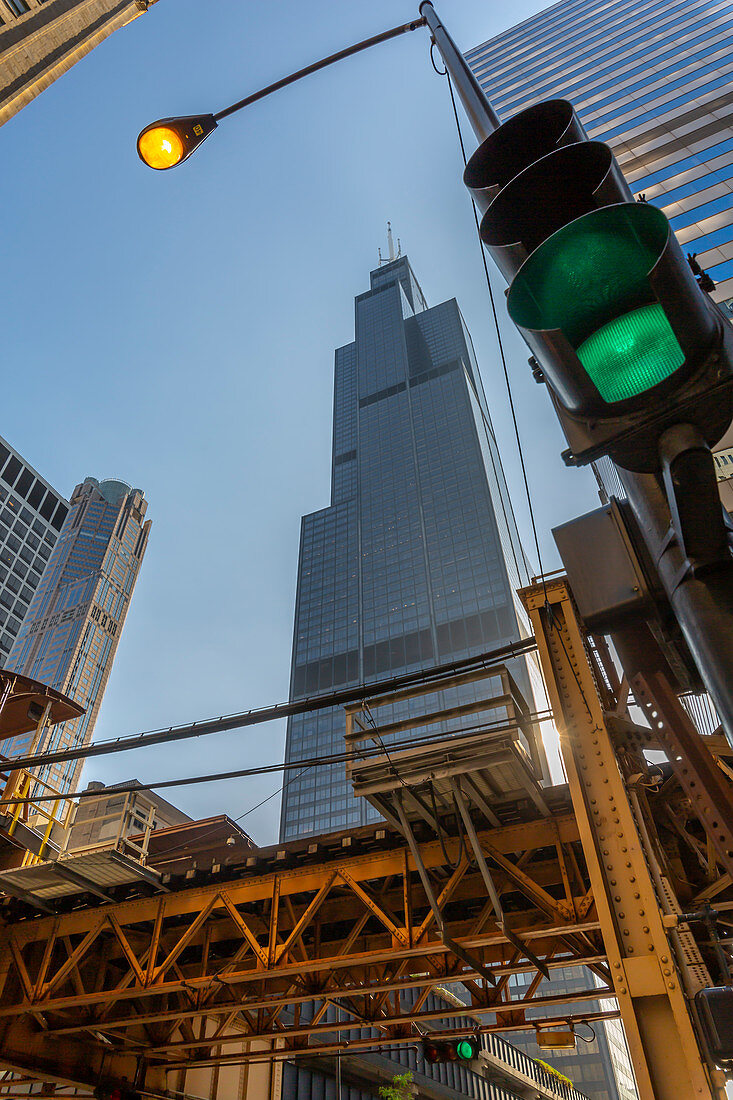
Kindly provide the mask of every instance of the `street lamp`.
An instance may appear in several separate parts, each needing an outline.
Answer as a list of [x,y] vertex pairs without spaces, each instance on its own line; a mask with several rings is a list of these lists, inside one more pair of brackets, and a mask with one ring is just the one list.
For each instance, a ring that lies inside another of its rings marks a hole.
[[152,123],[143,129],[137,139],[137,147],[139,156],[148,166],[157,170],[165,170],[176,166],[186,160],[216,127],[218,123],[212,114],[196,116],[188,116],[162,119]]
[[137,149],[140,159],[149,167],[158,170],[167,170],[184,162],[213,131],[220,120],[282,88],[310,74],[371,47],[425,25],[427,20],[422,16],[412,21],[388,30],[331,55],[273,83],[215,114],[172,117],[158,120],[145,127],[140,133],[137,140]]

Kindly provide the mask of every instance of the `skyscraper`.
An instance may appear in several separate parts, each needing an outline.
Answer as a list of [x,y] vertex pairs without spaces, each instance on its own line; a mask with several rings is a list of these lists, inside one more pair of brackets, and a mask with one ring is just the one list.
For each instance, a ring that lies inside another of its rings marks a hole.
[[0,126],[115,30],[124,26],[147,10],[157,0],[0,0]]
[[467,60],[503,120],[540,99],[559,97],[572,101],[592,138],[607,142],[612,148],[633,191],[665,211],[685,251],[697,253],[698,261],[718,284],[714,299],[725,302],[733,297],[733,54],[730,43],[733,26],[733,0],[618,0],[563,0],[468,52]]
[[68,512],[68,502],[0,436],[0,667],[6,667],[8,655],[14,643]]
[[[407,258],[398,256],[370,273],[370,289],[356,298],[355,341],[336,350],[331,505],[302,519],[291,677],[293,699],[479,653],[518,639],[525,631],[515,592],[528,576],[471,340],[455,299],[429,309]],[[375,811],[352,798],[342,764],[294,773],[283,794],[281,838],[356,826],[375,819]],[[285,754],[289,761],[343,750],[344,716],[339,707],[289,719]],[[522,692],[531,700],[528,666],[522,658],[512,669]]]
[[[147,505],[142,492],[119,481],[87,478],[72,493],[68,514],[7,661],[8,668],[52,686],[85,707],[85,715],[49,729],[37,751],[86,745],[91,737],[149,536],[150,521],[144,519]],[[83,761],[72,761],[39,768],[38,776],[57,790],[66,791],[76,788]],[[30,734],[0,742],[0,755],[17,756],[30,749]]]

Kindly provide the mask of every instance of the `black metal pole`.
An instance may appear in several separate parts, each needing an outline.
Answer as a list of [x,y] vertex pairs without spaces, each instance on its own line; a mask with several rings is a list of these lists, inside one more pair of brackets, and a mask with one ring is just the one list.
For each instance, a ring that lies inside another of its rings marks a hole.
[[671,509],[660,484],[655,475],[630,473],[617,466],[617,471],[674,613],[705,685],[717,710],[728,742],[733,746],[733,558],[728,567],[697,572],[690,567],[683,545],[673,529]]
[[419,9],[432,34],[477,139],[481,143],[501,124],[499,119],[469,66],[437,14],[430,0],[423,0]]

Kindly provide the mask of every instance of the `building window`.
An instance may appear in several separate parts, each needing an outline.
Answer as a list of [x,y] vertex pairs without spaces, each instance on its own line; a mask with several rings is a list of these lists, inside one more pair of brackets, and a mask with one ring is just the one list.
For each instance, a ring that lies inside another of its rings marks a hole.
[[29,5],[25,0],[5,0],[6,6],[10,9],[11,13],[18,17],[26,13],[30,10]]

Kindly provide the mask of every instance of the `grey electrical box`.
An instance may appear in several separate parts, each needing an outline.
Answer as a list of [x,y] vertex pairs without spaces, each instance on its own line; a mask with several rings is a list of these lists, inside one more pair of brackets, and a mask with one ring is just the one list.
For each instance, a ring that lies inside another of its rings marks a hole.
[[552,530],[580,614],[589,630],[596,633],[606,633],[623,624],[629,617],[643,613],[652,607],[653,601],[640,559],[629,538],[618,503],[613,503],[577,518]]

